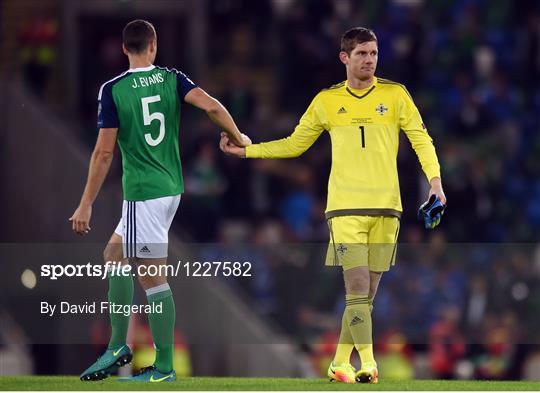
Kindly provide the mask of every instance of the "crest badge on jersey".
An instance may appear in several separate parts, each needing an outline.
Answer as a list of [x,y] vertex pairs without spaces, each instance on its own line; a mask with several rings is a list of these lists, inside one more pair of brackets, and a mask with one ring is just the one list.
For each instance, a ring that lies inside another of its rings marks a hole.
[[380,103],[374,110],[382,116],[388,111],[388,108],[382,103]]

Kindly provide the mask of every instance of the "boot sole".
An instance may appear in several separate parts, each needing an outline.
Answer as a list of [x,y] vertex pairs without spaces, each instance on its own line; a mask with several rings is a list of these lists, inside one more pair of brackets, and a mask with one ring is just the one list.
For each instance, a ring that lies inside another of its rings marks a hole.
[[119,368],[131,363],[133,356],[132,354],[128,354],[122,356],[117,359],[117,361],[110,366],[102,370],[91,373],[80,377],[80,381],[97,381],[105,379],[118,370]]

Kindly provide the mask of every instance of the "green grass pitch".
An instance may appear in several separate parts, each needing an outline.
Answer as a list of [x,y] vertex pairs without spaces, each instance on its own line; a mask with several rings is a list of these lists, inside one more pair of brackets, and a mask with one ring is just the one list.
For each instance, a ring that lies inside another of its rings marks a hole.
[[266,391],[289,391],[362,390],[366,391],[381,390],[425,390],[442,391],[446,390],[463,391],[473,390],[488,391],[515,391],[519,390],[530,391],[540,391],[540,382],[530,381],[453,381],[431,380],[398,381],[384,380],[375,385],[331,383],[325,379],[273,378],[224,378],[210,377],[182,378],[172,383],[120,383],[114,377],[103,381],[91,382],[81,382],[77,377],[69,376],[28,376],[26,377],[0,377],[0,390],[80,391],[85,390],[101,391],[106,390],[159,390],[222,391],[226,390],[249,391],[255,390]]

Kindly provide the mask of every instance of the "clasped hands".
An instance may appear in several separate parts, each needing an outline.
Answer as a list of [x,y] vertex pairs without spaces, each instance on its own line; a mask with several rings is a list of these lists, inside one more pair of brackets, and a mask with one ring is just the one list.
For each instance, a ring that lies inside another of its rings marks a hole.
[[241,134],[242,141],[241,145],[236,144],[230,140],[228,134],[224,132],[222,132],[219,146],[222,151],[227,154],[241,158],[245,158],[246,154],[245,147],[252,144],[250,139],[246,134]]

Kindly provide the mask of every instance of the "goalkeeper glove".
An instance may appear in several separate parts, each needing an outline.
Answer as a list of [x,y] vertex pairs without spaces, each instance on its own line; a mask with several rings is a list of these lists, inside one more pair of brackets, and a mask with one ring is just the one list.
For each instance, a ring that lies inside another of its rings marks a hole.
[[445,211],[446,207],[436,195],[431,195],[428,201],[424,202],[420,207],[418,211],[418,219],[423,221],[426,229],[432,229],[436,227],[440,222],[441,218]]

